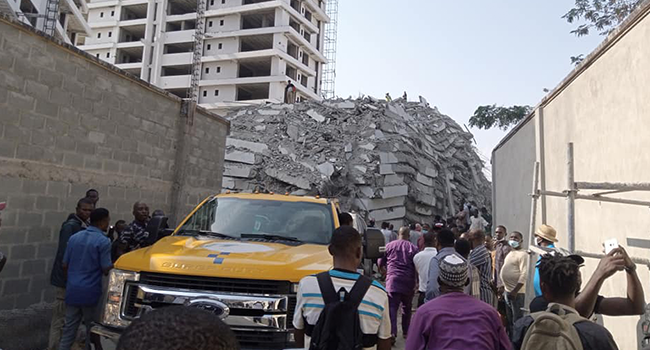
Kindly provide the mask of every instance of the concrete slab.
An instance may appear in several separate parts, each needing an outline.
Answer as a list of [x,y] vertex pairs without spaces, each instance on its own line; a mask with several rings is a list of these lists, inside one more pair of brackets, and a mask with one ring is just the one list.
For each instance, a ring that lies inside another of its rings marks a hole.
[[381,198],[375,199],[363,198],[359,199],[359,200],[367,210],[375,210],[388,208],[395,207],[404,206],[404,204],[406,199],[406,196],[397,197],[385,199],[379,199]]
[[433,186],[434,182],[434,180],[427,176],[420,174],[422,173],[417,173],[416,176],[416,181],[422,184],[429,186]]
[[299,175],[293,175],[287,172],[287,171],[270,168],[264,170],[267,175],[280,181],[306,190],[312,189],[311,188],[309,181],[303,177]]
[[223,171],[224,176],[236,177],[239,178],[251,178],[253,170],[253,166],[240,164],[239,163],[225,162],[224,167],[224,173]]
[[383,175],[391,174],[395,174],[395,172],[391,164],[380,164],[380,174]]
[[384,176],[384,186],[386,186],[399,185],[404,183],[404,177],[396,174],[392,174]]
[[402,207],[391,208],[387,209],[383,209],[374,211],[370,211],[370,216],[374,218],[378,222],[399,219],[405,217],[406,213],[406,208],[402,206]]
[[299,136],[299,130],[297,126],[293,125],[288,125],[287,128],[287,134],[290,138],[294,140],[298,140]]
[[317,167],[320,173],[327,178],[330,178],[332,174],[333,174],[335,170],[333,165],[331,163],[327,162],[320,164]]
[[375,192],[374,189],[369,186],[358,186],[359,190],[361,193],[362,194],[368,198],[372,198],[375,196]]
[[390,198],[409,195],[408,194],[408,186],[406,185],[403,185],[399,186],[386,186],[381,189],[382,194],[382,198]]
[[324,122],[326,118],[323,116],[319,114],[314,110],[312,109],[313,110],[309,110],[306,114],[310,117],[318,122]]
[[380,162],[383,164],[395,164],[399,162],[398,158],[396,157],[394,153],[390,152],[380,152],[379,154],[380,158]]
[[279,110],[269,109],[262,109],[257,111],[258,114],[268,116],[279,115],[280,113],[280,111]]
[[345,101],[337,104],[337,107],[343,109],[352,109],[356,107],[355,103],[351,101]]
[[376,145],[371,143],[368,143],[360,145],[357,147],[371,151],[375,149],[376,147]]
[[225,154],[225,160],[232,162],[248,164],[255,164],[255,155],[254,153],[238,151],[231,151]]
[[426,216],[432,216],[433,214],[433,208],[428,206],[418,205],[415,206],[415,211],[419,214]]
[[268,147],[266,144],[254,142],[231,138],[228,138],[226,142],[226,146],[233,146],[233,147],[246,149],[256,153],[262,153],[268,151]]

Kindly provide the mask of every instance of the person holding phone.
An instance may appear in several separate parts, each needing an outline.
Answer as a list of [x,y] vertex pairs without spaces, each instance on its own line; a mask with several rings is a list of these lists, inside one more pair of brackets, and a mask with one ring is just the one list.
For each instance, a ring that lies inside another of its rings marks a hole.
[[[576,310],[584,317],[589,317],[595,313],[610,316],[623,316],[640,315],[644,314],[645,302],[643,288],[636,271],[636,265],[628,255],[626,251],[623,247],[619,246],[610,251],[600,262],[596,270],[580,293],[576,298]],[[604,297],[598,294],[603,284],[608,278],[621,271],[625,271],[627,282],[627,297],[623,298],[619,297]]]
[[[589,318],[594,314],[600,314],[610,316],[626,316],[641,315],[644,313],[645,303],[643,287],[636,272],[636,264],[632,261],[623,247],[620,246],[611,250],[605,257],[601,259],[598,266],[584,288],[580,288],[575,300],[576,304],[575,309],[584,317]],[[605,297],[599,294],[601,288],[603,284],[608,278],[621,271],[625,271],[627,280],[627,297],[623,298],[619,297]],[[541,297],[537,297],[530,303],[530,313],[546,310],[548,302]],[[585,260],[576,255],[571,255],[575,259],[580,259],[580,266]],[[579,288],[582,284],[582,277],[580,273],[579,278]]]

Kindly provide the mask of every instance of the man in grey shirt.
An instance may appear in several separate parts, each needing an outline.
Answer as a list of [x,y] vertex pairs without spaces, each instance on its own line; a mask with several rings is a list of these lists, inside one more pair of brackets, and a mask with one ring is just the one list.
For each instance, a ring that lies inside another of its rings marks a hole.
[[447,256],[451,254],[456,254],[454,246],[455,240],[454,235],[449,229],[443,229],[438,233],[437,240],[437,248],[438,252],[436,256],[431,259],[429,269],[428,280],[425,297],[426,297],[426,301],[429,301],[441,295],[441,294],[438,282],[439,272],[439,262]]

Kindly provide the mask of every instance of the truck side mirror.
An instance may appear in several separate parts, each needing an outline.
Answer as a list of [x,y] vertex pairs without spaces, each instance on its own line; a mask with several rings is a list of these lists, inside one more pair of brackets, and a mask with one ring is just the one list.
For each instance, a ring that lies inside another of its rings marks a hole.
[[166,228],[167,224],[168,218],[163,216],[155,216],[150,219],[145,231],[148,232],[148,236],[145,242],[145,246],[149,246],[153,244],[158,241],[161,231]]
[[372,228],[367,228],[365,235],[365,246],[364,257],[367,259],[377,259],[381,258],[384,254],[383,254],[385,243],[384,236],[380,229]]

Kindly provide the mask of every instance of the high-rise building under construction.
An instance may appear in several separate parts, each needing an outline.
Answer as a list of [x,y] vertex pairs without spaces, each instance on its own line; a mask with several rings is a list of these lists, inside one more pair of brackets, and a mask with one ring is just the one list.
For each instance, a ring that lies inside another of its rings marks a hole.
[[200,106],[211,109],[245,105],[269,101],[282,103],[289,80],[296,88],[296,99],[320,99],[323,67],[327,62],[324,52],[325,28],[330,19],[326,11],[326,1],[317,0],[100,0],[90,1],[88,19],[92,32],[80,48],[142,79],[182,97],[191,97],[193,84]]

